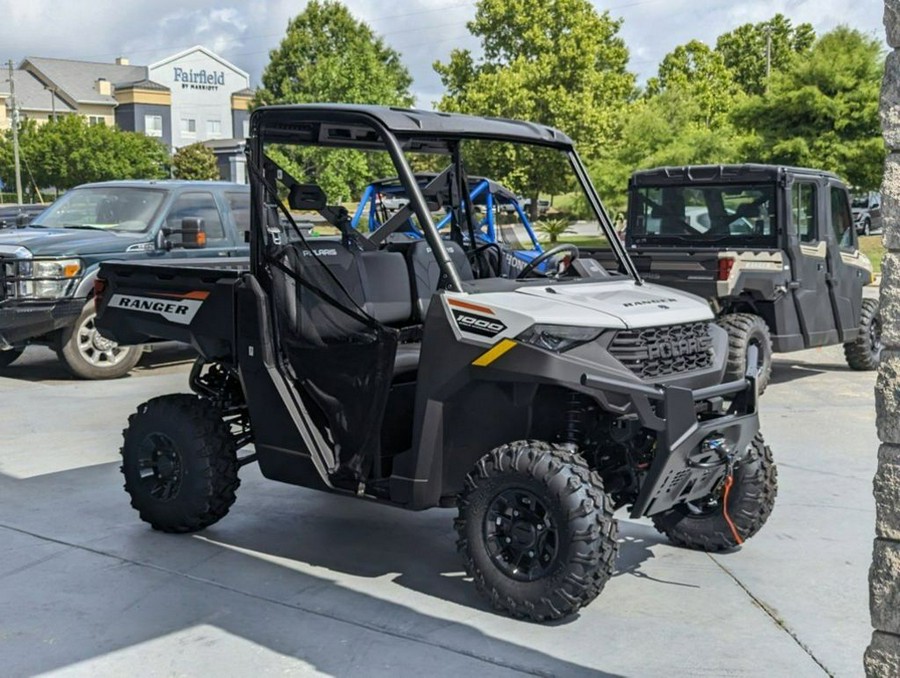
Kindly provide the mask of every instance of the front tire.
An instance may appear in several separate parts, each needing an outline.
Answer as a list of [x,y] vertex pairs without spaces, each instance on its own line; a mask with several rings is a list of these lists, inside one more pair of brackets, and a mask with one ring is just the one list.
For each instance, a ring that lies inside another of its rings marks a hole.
[[[747,458],[734,468],[734,482],[728,496],[728,514],[742,542],[754,536],[766,522],[772,511],[777,493],[777,468],[773,459],[771,450],[765,443],[760,433],[756,435],[749,448]],[[693,549],[714,552],[731,549],[739,545],[725,517],[723,496],[711,497],[701,501],[680,505],[652,517],[653,525],[674,544]]]
[[14,363],[24,352],[24,348],[14,348],[0,352],[0,369],[8,367]]
[[744,378],[747,367],[747,352],[751,345],[758,347],[757,380],[758,391],[761,395],[767,387],[771,377],[773,352],[771,338],[768,326],[760,316],[746,313],[725,314],[718,320],[718,324],[729,333],[728,354],[725,381],[734,381]]
[[140,360],[143,350],[142,346],[120,346],[115,342],[100,335],[95,325],[96,313],[93,300],[88,300],[76,322],[62,331],[58,356],[73,375],[80,378],[93,380],[119,378],[128,373]]
[[883,347],[881,337],[881,324],[879,316],[879,303],[877,299],[863,298],[861,311],[859,333],[854,341],[844,344],[844,351],[847,364],[851,369],[861,371],[869,371],[877,369]]
[[121,452],[123,463],[121,469],[125,479],[125,490],[130,495],[132,507],[138,511],[141,518],[155,529],[173,533],[194,532],[210,526],[226,515],[235,500],[235,492],[239,485],[237,456],[233,439],[220,411],[211,404],[195,395],[177,394],[155,398],[140,405],[123,433],[124,443]]
[[496,448],[480,459],[468,476],[458,501],[459,515],[454,525],[458,534],[457,547],[478,590],[494,608],[515,617],[539,622],[567,617],[597,597],[612,574],[617,551],[617,527],[611,503],[604,490],[601,478],[575,453],[537,441],[518,441]]

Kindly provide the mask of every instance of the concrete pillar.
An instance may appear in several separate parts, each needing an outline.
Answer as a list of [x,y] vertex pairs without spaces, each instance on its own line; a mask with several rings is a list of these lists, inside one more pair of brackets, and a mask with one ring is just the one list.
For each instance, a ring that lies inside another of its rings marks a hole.
[[870,573],[870,609],[874,631],[871,643],[865,654],[865,671],[870,678],[894,678],[900,675],[900,0],[885,0],[884,22],[889,46],[894,50],[887,57],[881,97],[881,120],[888,152],[882,189],[884,216],[884,242],[889,251],[883,263],[881,289],[881,314],[885,347],[876,384],[876,403],[878,434],[882,444],[878,453],[879,464],[874,483],[874,493],[876,501],[876,536]]

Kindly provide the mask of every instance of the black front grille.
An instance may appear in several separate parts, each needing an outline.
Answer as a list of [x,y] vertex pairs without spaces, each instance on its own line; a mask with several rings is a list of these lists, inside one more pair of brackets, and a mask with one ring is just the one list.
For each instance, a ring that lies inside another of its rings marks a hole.
[[702,369],[712,365],[712,338],[708,321],[688,324],[618,331],[610,346],[610,351],[613,356],[641,378],[650,379]]

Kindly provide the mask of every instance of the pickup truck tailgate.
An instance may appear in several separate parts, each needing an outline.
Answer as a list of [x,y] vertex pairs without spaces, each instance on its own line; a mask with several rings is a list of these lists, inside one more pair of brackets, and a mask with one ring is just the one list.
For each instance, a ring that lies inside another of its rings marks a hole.
[[224,262],[220,259],[193,260],[187,265],[174,262],[158,263],[110,262],[101,264],[96,297],[98,312],[96,323],[100,334],[121,344],[130,345],[172,340],[191,344],[207,359],[222,359],[232,356],[234,329],[234,293],[249,263],[246,259],[236,259]]

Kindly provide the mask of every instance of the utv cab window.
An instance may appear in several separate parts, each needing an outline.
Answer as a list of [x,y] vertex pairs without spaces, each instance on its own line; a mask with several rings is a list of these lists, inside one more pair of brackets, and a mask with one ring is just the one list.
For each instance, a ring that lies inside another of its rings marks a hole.
[[791,188],[792,217],[793,223],[801,242],[813,242],[818,241],[818,228],[816,214],[816,186],[811,183],[796,182]]
[[711,184],[700,188],[683,186],[641,187],[638,191],[632,205],[630,240],[634,245],[674,245],[683,244],[697,246],[728,247],[732,246],[761,247],[774,246],[776,227],[775,194],[774,186],[764,185]]
[[836,241],[841,248],[853,250],[854,248],[853,236],[854,232],[853,221],[846,191],[839,187],[833,185],[830,189],[832,225],[834,230]]

